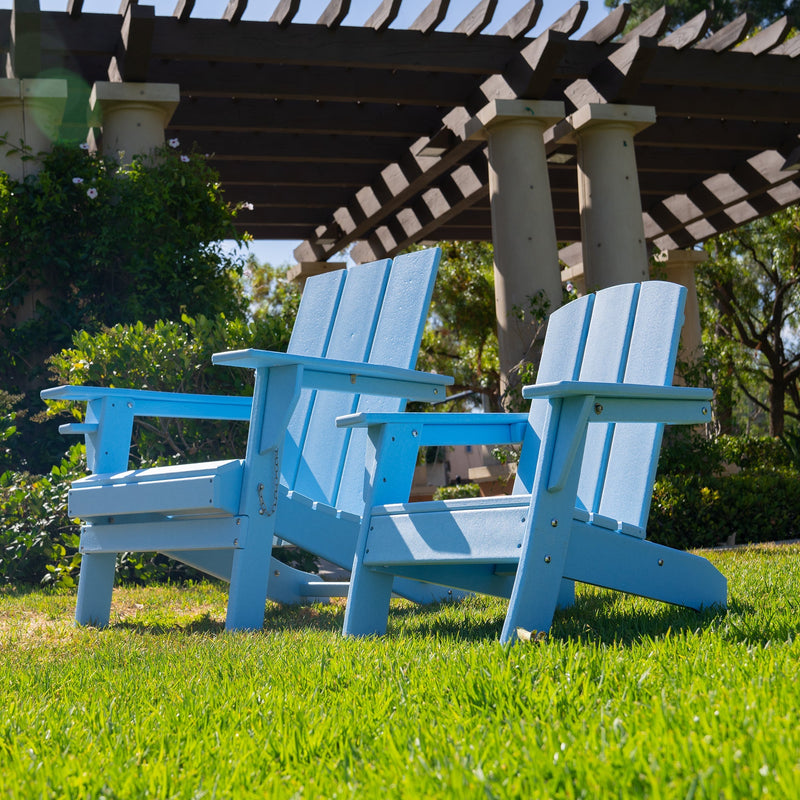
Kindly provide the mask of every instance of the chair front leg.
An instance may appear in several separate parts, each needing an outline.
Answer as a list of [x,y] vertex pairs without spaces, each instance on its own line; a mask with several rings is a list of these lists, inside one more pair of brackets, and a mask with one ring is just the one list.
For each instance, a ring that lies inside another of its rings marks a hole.
[[105,627],[109,624],[111,603],[115,574],[116,553],[84,553],[81,562],[75,618],[76,624]]
[[394,576],[369,568],[364,562],[369,553],[369,540],[371,525],[371,508],[392,502],[405,502],[409,497],[419,445],[418,432],[401,425],[384,424],[370,427],[367,449],[365,507],[359,539],[355,553],[343,629],[343,634],[353,636],[382,635],[386,629]]

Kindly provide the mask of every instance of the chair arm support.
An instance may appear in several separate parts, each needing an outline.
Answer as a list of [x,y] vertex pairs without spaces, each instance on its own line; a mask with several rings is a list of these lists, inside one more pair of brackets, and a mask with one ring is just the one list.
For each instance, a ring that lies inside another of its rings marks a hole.
[[302,385],[307,388],[322,389],[345,392],[389,396],[431,402],[445,400],[446,386],[454,384],[453,377],[388,366],[357,362],[340,361],[331,359],[252,349],[213,354],[212,359],[213,364],[260,369],[273,367],[298,366],[302,368]]
[[336,427],[373,427],[383,425],[398,426],[416,433],[420,446],[500,444],[512,444],[522,442],[529,415],[522,413],[511,414],[507,413],[432,413],[361,413],[337,417]]
[[[106,399],[132,410],[134,416],[143,416],[241,421],[249,421],[252,401],[250,397],[188,394],[117,388],[66,385],[42,390],[41,397],[46,400],[93,401]],[[67,433],[84,433],[84,430],[75,428]]]

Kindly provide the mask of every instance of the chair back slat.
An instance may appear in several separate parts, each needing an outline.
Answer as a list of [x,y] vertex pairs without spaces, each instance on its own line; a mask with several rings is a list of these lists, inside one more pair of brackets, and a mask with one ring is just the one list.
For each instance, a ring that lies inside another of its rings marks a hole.
[[[409,368],[415,367],[434,286],[440,258],[440,249],[413,252],[399,256],[393,262],[369,358],[369,363]],[[337,508],[361,515],[363,508],[363,492],[367,433],[365,429],[347,429],[349,436],[346,455],[335,502]],[[355,409],[360,413],[402,411],[406,401],[397,398],[361,395]]]
[[[352,413],[357,401],[355,396],[347,393],[328,391],[317,391],[313,396],[304,438],[298,443],[302,454],[294,478],[284,468],[283,473],[288,486],[315,500],[332,504],[335,498],[347,443],[346,431],[335,426],[335,417]],[[353,267],[347,270],[326,354],[329,359],[359,362],[366,362],[371,349],[391,264],[387,260]]]
[[[553,313],[550,318],[537,382],[576,380],[671,385],[681,326],[685,290],[676,285],[657,281],[611,287],[567,305]],[[591,424],[588,430],[578,491],[577,506],[642,528],[646,525],[663,425],[637,424]],[[514,493],[530,492],[537,448],[524,446]],[[547,400],[532,401],[529,418],[529,429],[535,439],[541,432]]]
[[[287,350],[291,353],[320,357],[326,355],[347,271],[338,270],[311,277],[306,282]],[[287,427],[282,458],[283,483],[291,487],[294,482],[301,457],[302,449],[313,405],[314,391],[303,390]]]
[[[541,383],[578,379],[595,295],[590,294],[573,301],[552,314],[548,321],[548,331],[543,347],[537,379]],[[544,427],[546,402],[533,401],[530,408],[528,429],[523,440],[520,461],[513,489],[513,494],[531,494],[538,451],[537,443]]]
[[[624,375],[639,289],[639,284],[626,284],[611,287],[597,294],[587,335],[587,340],[579,375],[581,381],[621,382]],[[591,511],[598,510],[613,436],[613,424],[592,424],[587,433],[583,464],[578,490],[578,507]]]
[[[616,424],[598,512],[614,519],[631,523],[642,529],[646,526],[663,430],[663,424]],[[685,289],[675,284],[651,281],[641,285],[624,378],[625,383],[672,385],[683,315]]]

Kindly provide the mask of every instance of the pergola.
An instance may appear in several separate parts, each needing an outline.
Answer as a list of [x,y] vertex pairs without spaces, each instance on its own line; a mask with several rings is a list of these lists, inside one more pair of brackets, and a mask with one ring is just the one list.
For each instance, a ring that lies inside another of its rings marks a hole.
[[505,370],[518,356],[508,311],[536,289],[560,295],[559,257],[592,288],[645,275],[648,252],[686,250],[713,235],[796,202],[800,196],[797,163],[800,125],[800,36],[788,38],[790,23],[784,18],[747,39],[753,21],[745,15],[720,30],[710,31],[707,12],[669,33],[669,11],[663,9],[623,36],[629,8],[623,5],[582,37],[574,38],[588,7],[580,1],[535,38],[527,36],[546,9],[540,0],[529,1],[492,36],[482,32],[490,22],[497,0],[482,0],[453,31],[439,31],[449,0],[432,0],[408,29],[392,29],[401,0],[383,0],[362,27],[342,26],[350,0],[332,0],[315,25],[293,23],[301,0],[280,0],[268,21],[242,21],[246,0],[230,0],[221,20],[195,18],[192,0],[179,0],[172,16],[157,16],[153,8],[124,0],[117,14],[83,14],[81,0],[66,0],[63,12],[41,12],[37,0],[15,0],[13,11],[0,11],[0,49],[7,51],[6,76],[11,79],[66,79],[61,134],[83,139],[91,126],[102,129],[107,148],[113,116],[136,98],[117,92],[126,86],[159,109],[166,134],[210,154],[230,201],[249,201],[254,207],[240,222],[255,238],[304,240],[294,253],[300,263],[318,265],[350,245],[356,262],[389,256],[418,241],[439,239],[494,240],[501,345]]

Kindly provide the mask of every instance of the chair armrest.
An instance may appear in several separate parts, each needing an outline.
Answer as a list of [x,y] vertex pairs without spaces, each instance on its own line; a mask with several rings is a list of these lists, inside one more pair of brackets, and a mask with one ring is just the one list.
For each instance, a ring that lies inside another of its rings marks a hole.
[[[134,416],[155,416],[160,417],[243,421],[249,421],[252,402],[251,397],[188,394],[117,388],[66,385],[43,390],[40,394],[44,400],[84,401],[88,402],[107,399],[113,402],[117,402],[132,410]],[[84,433],[84,430],[72,429],[66,433]],[[76,428],[78,426],[61,426]]]
[[398,426],[416,433],[420,446],[500,444],[512,444],[522,442],[529,415],[522,413],[424,413],[357,413],[336,418],[336,427],[373,427],[383,425]]
[[589,417],[589,422],[644,422],[674,424],[700,424],[710,421],[712,393],[711,389],[689,387],[570,381],[539,384],[524,387],[522,394],[527,399],[583,399],[592,403],[592,412]]
[[290,366],[302,367],[302,385],[307,388],[322,389],[345,392],[389,396],[431,402],[445,400],[446,386],[455,383],[452,377],[382,365],[342,361],[324,358],[252,349],[213,354],[212,359],[213,364],[257,369]]

